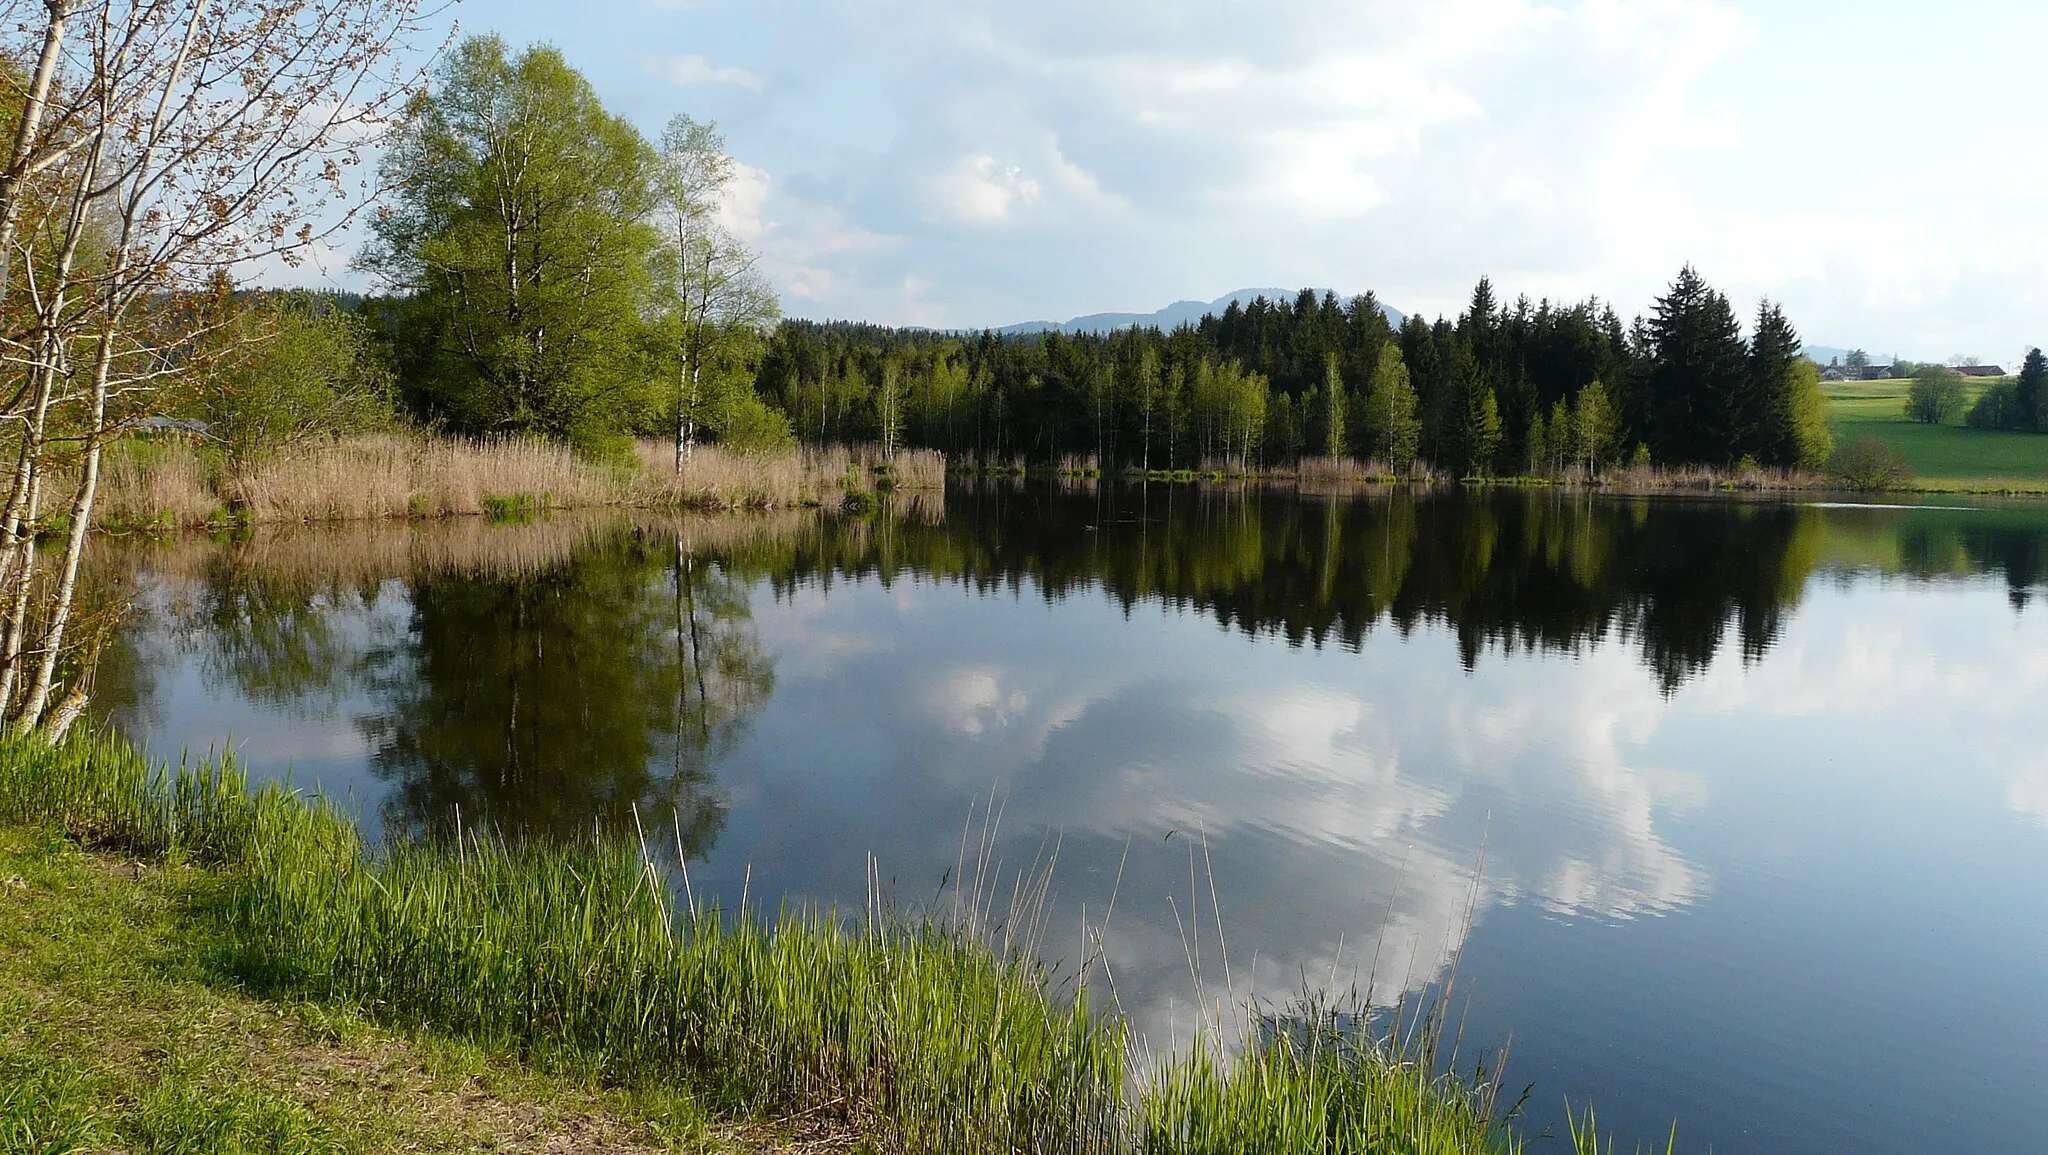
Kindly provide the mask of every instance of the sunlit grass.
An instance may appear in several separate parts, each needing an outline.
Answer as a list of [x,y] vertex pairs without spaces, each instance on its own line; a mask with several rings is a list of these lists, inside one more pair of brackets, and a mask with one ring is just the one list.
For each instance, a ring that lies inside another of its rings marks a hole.
[[[2009,431],[1971,429],[1962,424],[1932,425],[1912,420],[1904,414],[1910,379],[1827,383],[1829,425],[1839,444],[1873,435],[1903,456],[1915,475],[1914,487],[1938,492],[2039,492],[2048,487],[2048,435]],[[1966,379],[1964,413],[1996,379]]]

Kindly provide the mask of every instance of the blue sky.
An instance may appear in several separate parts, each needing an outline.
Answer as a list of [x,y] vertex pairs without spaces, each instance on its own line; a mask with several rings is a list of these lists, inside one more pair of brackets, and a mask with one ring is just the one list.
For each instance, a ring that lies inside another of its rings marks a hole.
[[1453,312],[1483,273],[1507,296],[1608,297],[1632,316],[1689,260],[1747,311],[1764,295],[1783,301],[1808,340],[1922,358],[1969,354],[2005,361],[2048,335],[2048,125],[2034,60],[2048,45],[2048,4],[1963,0],[1934,5],[1875,0],[1311,0],[1275,4],[1188,0],[468,0],[453,11],[463,30],[557,44],[611,105],[652,134],[677,110],[718,121],[743,171],[728,218],[761,252],[788,314],[961,327],[1153,307],[1260,283],[1370,289],[1407,311]]

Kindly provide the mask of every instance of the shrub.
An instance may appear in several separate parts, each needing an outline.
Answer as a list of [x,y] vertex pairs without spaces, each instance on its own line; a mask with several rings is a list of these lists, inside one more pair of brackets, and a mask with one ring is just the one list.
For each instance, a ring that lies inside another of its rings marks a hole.
[[542,501],[531,493],[514,494],[488,494],[483,496],[480,503],[483,513],[489,521],[503,523],[526,523],[535,520],[542,508]]
[[1829,476],[1851,489],[1875,491],[1899,488],[1912,478],[1912,473],[1903,457],[1877,437],[1865,437],[1838,448],[1828,460],[1826,470]]
[[2003,380],[1987,389],[1968,413],[1967,423],[1972,429],[2009,430],[2027,428],[2026,422],[2022,418],[2023,408],[2015,383]]
[[771,407],[750,391],[746,391],[731,400],[714,424],[718,443],[730,449],[746,451],[790,449],[796,445],[795,433],[788,417],[779,410]]
[[1906,414],[1913,420],[1932,425],[1953,424],[1963,413],[1965,394],[1963,381],[1959,375],[1943,366],[1924,366],[1916,372],[1906,403]]

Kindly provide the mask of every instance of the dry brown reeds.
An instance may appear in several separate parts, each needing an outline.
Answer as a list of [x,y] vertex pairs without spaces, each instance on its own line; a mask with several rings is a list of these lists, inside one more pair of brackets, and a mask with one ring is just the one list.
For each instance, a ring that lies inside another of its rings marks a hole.
[[1342,485],[1347,484],[1368,485],[1389,483],[1400,479],[1404,476],[1383,460],[1362,460],[1349,457],[1320,456],[1301,458],[1294,470],[1295,479],[1302,484]]
[[631,505],[736,509],[839,504],[847,495],[887,489],[944,490],[946,471],[945,455],[931,450],[898,450],[891,460],[875,445],[837,446],[770,451],[733,451],[714,446],[697,446],[686,457],[681,471],[676,470],[673,443],[643,439],[637,446],[642,471],[635,479]]
[[382,521],[359,525],[278,523],[255,527],[248,535],[226,543],[191,534],[123,538],[99,555],[114,572],[144,570],[185,579],[198,579],[225,569],[289,586],[312,588],[359,588],[389,579],[453,574],[493,580],[557,569],[587,545],[619,532],[631,522],[626,512],[606,510],[563,514],[518,527],[501,527],[481,518],[451,518],[419,523]]
[[658,516],[639,511],[608,509],[564,512],[520,526],[501,526],[483,518],[448,518],[422,522],[378,521],[365,524],[317,523],[260,525],[227,544],[199,535],[129,536],[96,555],[112,574],[142,571],[195,580],[226,568],[290,587],[358,589],[395,577],[406,579],[448,574],[491,580],[557,570],[584,548],[629,530],[679,540],[689,553],[726,551],[796,538],[815,515],[797,510],[766,511],[739,516],[684,511]]
[[[101,525],[130,526],[154,522],[182,525],[203,524],[225,504],[210,486],[209,470],[194,447],[182,441],[147,442],[130,441],[105,455],[97,511]],[[62,503],[46,503],[46,508],[66,508],[76,479],[72,475],[54,475],[51,481],[63,487]]]
[[929,450],[899,451],[891,461],[872,445],[740,453],[713,446],[696,446],[679,473],[669,444],[652,440],[638,443],[635,461],[613,464],[584,460],[565,447],[536,438],[472,440],[380,433],[308,445],[273,454],[239,471],[231,471],[197,444],[183,440],[131,441],[109,459],[99,523],[107,527],[194,526],[230,517],[260,523],[307,523],[478,515],[514,504],[523,508],[579,509],[612,506],[720,509],[776,509],[839,504],[850,494],[881,490],[944,491],[945,456]]
[[380,434],[325,443],[296,453],[275,455],[226,485],[234,506],[256,521],[336,521],[483,513],[487,496],[532,495],[547,507],[578,508],[618,503],[626,488],[616,470],[582,461],[565,447],[530,438],[471,441]]

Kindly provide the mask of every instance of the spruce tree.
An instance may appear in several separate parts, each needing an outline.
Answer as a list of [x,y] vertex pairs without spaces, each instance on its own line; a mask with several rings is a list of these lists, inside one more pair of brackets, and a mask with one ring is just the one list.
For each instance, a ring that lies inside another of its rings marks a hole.
[[1800,461],[1800,436],[1794,410],[1795,368],[1800,358],[1800,338],[1779,307],[1767,300],[1760,305],[1755,332],[1749,346],[1749,367],[1736,415],[1737,435],[1733,456],[1750,455],[1763,465],[1793,467]]
[[1469,476],[1485,475],[1489,470],[1500,447],[1502,432],[1497,399],[1491,387],[1486,383],[1471,349],[1461,340],[1454,344],[1450,373],[1452,401],[1450,446],[1447,455],[1448,462]]
[[1650,362],[1644,384],[1643,408],[1645,441],[1655,460],[1669,464],[1730,464],[1743,454],[1737,422],[1750,372],[1747,351],[1729,300],[1714,290],[1688,264],[1665,296],[1658,298],[1649,326]]
[[2033,348],[2027,354],[2016,384],[2017,416],[2019,427],[2034,430],[2048,429],[2048,360],[2039,348]]

